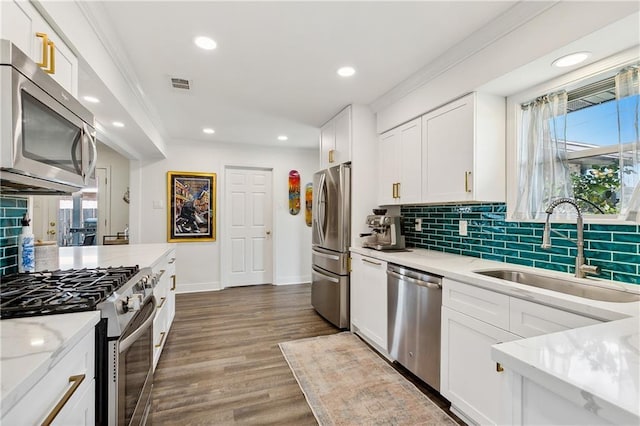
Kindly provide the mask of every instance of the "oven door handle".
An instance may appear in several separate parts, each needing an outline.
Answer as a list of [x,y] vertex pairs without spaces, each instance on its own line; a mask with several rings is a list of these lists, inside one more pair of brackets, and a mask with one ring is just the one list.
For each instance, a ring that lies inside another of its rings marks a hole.
[[155,311],[156,303],[155,296],[152,296],[150,302],[153,306],[150,312],[149,316],[140,326],[140,327],[133,332],[127,337],[120,342],[119,347],[119,353],[122,353],[135,343],[136,340],[150,327],[151,327],[155,318]]

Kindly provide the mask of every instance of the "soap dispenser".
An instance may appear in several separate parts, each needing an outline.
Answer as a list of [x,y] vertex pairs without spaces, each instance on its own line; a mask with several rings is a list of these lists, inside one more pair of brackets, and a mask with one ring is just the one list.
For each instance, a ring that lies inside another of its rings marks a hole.
[[21,233],[19,236],[18,245],[18,270],[20,273],[29,272],[35,272],[35,259],[34,236],[31,230],[30,223],[31,219],[27,218],[29,214],[25,213],[21,221],[22,228]]

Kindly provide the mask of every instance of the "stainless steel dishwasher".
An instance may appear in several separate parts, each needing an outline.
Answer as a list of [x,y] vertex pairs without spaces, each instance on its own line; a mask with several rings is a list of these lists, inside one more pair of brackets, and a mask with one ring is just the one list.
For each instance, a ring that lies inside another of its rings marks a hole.
[[436,390],[440,391],[440,352],[442,287],[441,283],[442,277],[396,265],[390,263],[387,270],[388,296],[388,347],[391,357]]

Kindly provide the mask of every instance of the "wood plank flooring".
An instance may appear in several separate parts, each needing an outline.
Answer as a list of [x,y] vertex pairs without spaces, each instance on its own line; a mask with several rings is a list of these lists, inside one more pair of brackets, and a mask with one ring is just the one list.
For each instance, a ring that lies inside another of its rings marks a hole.
[[[181,294],[176,295],[176,316],[154,376],[153,403],[151,419],[153,425],[237,425],[241,424],[316,425],[315,419],[277,344],[286,341],[336,333],[340,331],[317,314],[310,305],[310,284],[284,286],[267,285],[231,288],[216,292]],[[436,402],[446,407],[446,401],[438,401],[436,393]]]

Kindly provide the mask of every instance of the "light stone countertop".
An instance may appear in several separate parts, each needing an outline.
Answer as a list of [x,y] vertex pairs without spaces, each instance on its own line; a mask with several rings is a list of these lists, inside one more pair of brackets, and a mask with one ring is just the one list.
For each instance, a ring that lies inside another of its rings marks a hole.
[[59,269],[71,269],[105,267],[132,266],[137,265],[141,268],[155,266],[166,252],[176,247],[176,244],[168,243],[159,243],[155,244],[136,244],[124,245],[90,246],[60,247],[59,251]]
[[6,413],[41,379],[94,327],[100,319],[100,313],[96,311],[0,320],[0,407],[2,412],[0,418]]
[[602,302],[479,275],[473,272],[478,270],[499,269],[530,271],[543,275],[636,293],[640,293],[640,285],[636,285],[596,279],[576,279],[570,274],[414,248],[409,252],[381,252],[364,248],[351,247],[353,252],[428,272],[516,297],[603,320],[607,322],[565,331],[498,344],[492,347],[492,357],[505,367],[573,401],[580,406],[584,405],[586,398],[604,408],[599,415],[610,420],[616,418],[633,419],[635,424],[640,424],[640,302],[620,303]]
[[[93,327],[97,324],[100,318],[100,311],[31,317],[15,319],[5,319],[0,322],[0,410],[0,418],[35,384]],[[176,244],[162,243],[158,244],[141,244],[101,246],[60,247],[59,252],[59,269],[69,269],[127,266],[154,267],[168,251],[176,247]]]

